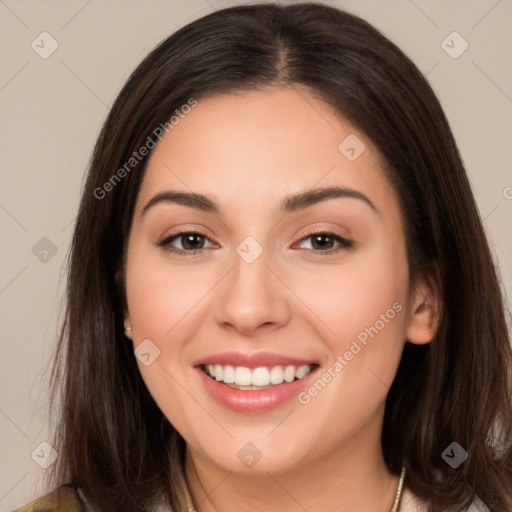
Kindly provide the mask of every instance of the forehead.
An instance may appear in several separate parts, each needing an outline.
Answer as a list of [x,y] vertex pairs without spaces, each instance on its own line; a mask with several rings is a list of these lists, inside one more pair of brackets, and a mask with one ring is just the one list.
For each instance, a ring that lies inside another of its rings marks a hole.
[[255,211],[270,207],[276,208],[282,197],[316,187],[342,186],[373,196],[371,200],[385,208],[396,202],[392,188],[380,167],[378,153],[366,136],[355,128],[329,105],[302,89],[287,87],[239,93],[224,94],[198,100],[198,104],[183,116],[152,150],[138,200],[138,211],[153,195],[168,189],[207,194],[235,208]]

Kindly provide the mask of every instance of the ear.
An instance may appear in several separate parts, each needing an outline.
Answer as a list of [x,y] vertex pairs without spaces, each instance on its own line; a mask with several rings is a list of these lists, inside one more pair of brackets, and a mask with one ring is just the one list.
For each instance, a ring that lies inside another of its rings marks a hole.
[[124,333],[127,338],[132,339],[133,339],[131,324],[131,322],[129,314],[126,310],[124,316],[124,329],[125,329]]
[[[406,332],[406,340],[414,344],[426,344],[432,341],[438,330],[440,322],[441,312],[441,305],[440,292],[436,283],[438,282],[431,276],[423,276],[417,280],[410,296],[408,307],[408,318]],[[437,266],[434,271],[437,273]]]
[[125,297],[124,292],[123,279],[123,271],[120,267],[115,274],[115,280],[120,294],[122,294],[123,300],[122,300],[124,311],[123,309],[124,321],[124,327],[125,331],[124,331],[126,338],[133,339],[131,328],[131,321],[127,306]]

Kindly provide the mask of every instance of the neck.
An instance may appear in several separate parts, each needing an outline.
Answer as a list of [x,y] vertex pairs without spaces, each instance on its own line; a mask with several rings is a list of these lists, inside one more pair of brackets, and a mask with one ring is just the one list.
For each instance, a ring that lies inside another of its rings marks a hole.
[[364,512],[371,510],[377,512],[391,512],[397,490],[399,477],[390,473],[384,461],[380,444],[380,436],[372,436],[372,443],[366,434],[350,440],[349,446],[342,446],[309,462],[282,473],[263,472],[248,475],[235,473],[224,470],[198,452],[187,446],[185,471],[195,509],[199,512],[239,512],[243,503],[243,510],[254,512],[290,512],[298,510],[317,512],[333,509],[333,502],[337,511]]

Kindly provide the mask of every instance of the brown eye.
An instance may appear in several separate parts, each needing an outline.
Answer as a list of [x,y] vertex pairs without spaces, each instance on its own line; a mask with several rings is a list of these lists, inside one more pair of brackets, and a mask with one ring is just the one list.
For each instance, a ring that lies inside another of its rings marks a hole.
[[[306,237],[302,238],[300,242],[311,239],[310,248],[305,248],[307,249],[320,254],[329,253],[333,253],[343,249],[348,249],[353,247],[353,242],[330,232],[315,232],[307,235]],[[333,247],[336,243],[339,244],[338,248]]]
[[[156,245],[169,251],[184,254],[188,253],[192,254],[199,252],[205,248],[204,246],[205,240],[209,240],[204,234],[197,232],[183,232],[172,235]],[[176,247],[173,245],[177,240],[182,247]]]

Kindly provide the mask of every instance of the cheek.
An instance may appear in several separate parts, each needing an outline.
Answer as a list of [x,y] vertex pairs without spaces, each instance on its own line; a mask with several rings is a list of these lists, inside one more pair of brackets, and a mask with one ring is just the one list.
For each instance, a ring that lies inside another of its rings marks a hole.
[[353,416],[349,422],[353,428],[366,422],[373,411],[382,404],[396,373],[405,339],[406,319],[405,313],[408,288],[408,268],[405,248],[400,249],[399,240],[393,244],[381,244],[347,261],[346,265],[324,267],[315,274],[315,286],[308,295],[308,305],[318,318],[322,320],[322,336],[330,357],[324,364],[328,374],[324,378],[326,393],[319,391],[324,389],[322,382],[303,398],[304,402],[310,399],[316,401],[318,413],[330,416],[325,422],[335,424],[343,419],[346,423],[346,410],[352,411]]
[[166,261],[165,254],[161,253],[153,248],[133,247],[129,256],[127,264],[127,297],[133,331],[138,339],[149,338],[159,345],[173,340],[173,330],[179,326],[180,338],[183,338],[183,331],[194,315],[198,305],[208,292],[211,285],[205,271],[198,266],[194,271],[180,271],[179,267]]
[[130,248],[127,261],[126,282],[128,305],[132,327],[134,349],[149,339],[157,348],[160,354],[148,365],[143,364],[142,359],[137,361],[139,370],[148,390],[164,414],[177,429],[189,432],[194,421],[201,421],[200,410],[176,405],[190,403],[190,397],[180,384],[186,380],[184,373],[187,369],[185,344],[194,336],[194,330],[198,323],[194,317],[199,310],[200,301],[212,286],[199,268],[196,273],[176,271],[176,266],[166,262],[165,255],[159,254],[154,248],[134,243]]
[[322,334],[329,343],[332,352],[341,353],[348,349],[352,340],[358,337],[363,338],[366,330],[376,324],[382,333],[389,333],[390,339],[402,343],[405,330],[405,314],[397,314],[397,309],[405,310],[408,288],[408,268],[405,250],[400,250],[390,244],[373,248],[347,259],[342,264],[319,266],[315,274],[314,287],[310,276],[298,274],[294,277],[297,289],[301,289],[300,295],[307,298],[306,303],[317,318],[316,323],[323,323]]

